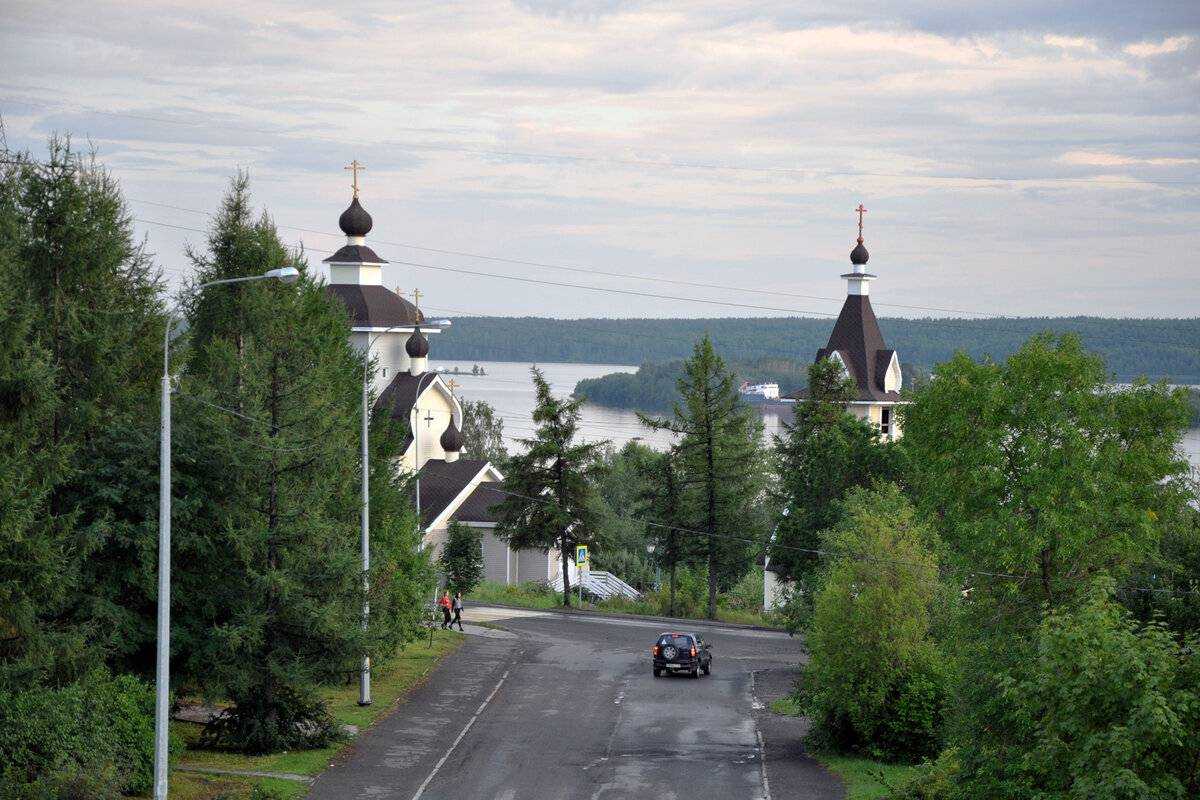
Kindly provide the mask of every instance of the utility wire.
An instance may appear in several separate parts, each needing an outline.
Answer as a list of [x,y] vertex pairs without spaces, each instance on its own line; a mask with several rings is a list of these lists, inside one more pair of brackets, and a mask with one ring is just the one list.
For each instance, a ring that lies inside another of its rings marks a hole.
[[[614,513],[616,517],[649,526],[693,535],[737,541],[754,545],[763,545],[761,541],[747,537],[709,532],[645,520],[624,513]],[[1039,576],[996,572],[966,567],[965,572],[969,575],[977,575],[1023,583]],[[807,554],[829,559],[847,555],[829,550],[771,543],[769,547]],[[552,501],[507,490],[488,482],[478,484],[479,488],[498,494],[553,506]],[[930,565],[895,559],[885,559],[858,554],[856,560],[884,565],[926,569]],[[1200,595],[1200,590],[1184,590],[1143,587],[1122,587],[1127,591],[1191,595]]]
[[[600,287],[475,270],[457,267],[441,266],[390,258],[390,264],[472,276],[514,281],[524,283],[662,300],[667,300],[772,312],[801,316],[807,315],[836,318],[837,313],[744,303],[669,295],[610,287]],[[1104,336],[1089,336],[1095,341],[1127,342],[1135,344],[1154,344],[1183,349],[1200,351],[1200,346],[1157,340]],[[946,320],[920,319],[903,319],[906,324],[933,325],[947,327],[957,327],[975,331],[975,328]],[[141,218],[134,218],[137,222],[202,233],[209,233],[203,229]],[[1037,333],[1037,329],[1020,331],[992,326],[992,330],[1000,330],[1027,336]],[[301,243],[303,250],[328,254],[333,251],[305,246]]]

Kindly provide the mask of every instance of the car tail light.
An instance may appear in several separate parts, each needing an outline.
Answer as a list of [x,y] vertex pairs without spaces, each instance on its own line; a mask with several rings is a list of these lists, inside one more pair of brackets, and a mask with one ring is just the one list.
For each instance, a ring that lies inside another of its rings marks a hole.
[[690,654],[693,658],[697,656],[697,648],[693,645],[690,650]]
[[652,656],[659,657],[661,649],[659,645],[655,645],[651,648]]

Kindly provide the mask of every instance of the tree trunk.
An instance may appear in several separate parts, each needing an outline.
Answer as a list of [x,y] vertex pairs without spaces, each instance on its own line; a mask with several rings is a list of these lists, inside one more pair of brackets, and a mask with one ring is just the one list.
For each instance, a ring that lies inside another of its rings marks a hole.
[[561,551],[563,575],[563,607],[570,607],[570,583],[568,567],[569,563],[568,553],[572,549],[564,536],[561,540]]
[[[711,620],[716,620],[717,574],[716,506],[715,444],[710,409],[706,413],[706,450],[707,472],[706,479],[707,507],[706,531],[708,535],[708,596],[706,616]],[[710,407],[706,383],[705,394],[706,409]]]
[[670,566],[669,591],[669,603],[668,616],[676,616],[676,559],[673,559]]

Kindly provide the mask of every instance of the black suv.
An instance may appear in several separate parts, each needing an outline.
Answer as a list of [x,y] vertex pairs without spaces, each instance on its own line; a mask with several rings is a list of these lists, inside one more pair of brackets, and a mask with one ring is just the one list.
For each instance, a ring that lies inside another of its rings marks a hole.
[[701,673],[710,674],[712,658],[710,646],[695,633],[665,633],[660,635],[651,649],[653,661],[653,675],[658,678],[664,672],[689,674],[694,678],[699,678]]

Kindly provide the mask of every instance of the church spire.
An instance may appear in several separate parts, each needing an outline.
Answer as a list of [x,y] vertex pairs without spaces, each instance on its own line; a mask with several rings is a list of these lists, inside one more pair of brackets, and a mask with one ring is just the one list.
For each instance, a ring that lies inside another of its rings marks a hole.
[[858,216],[858,233],[857,242],[850,254],[852,271],[841,276],[847,280],[847,289],[848,295],[869,295],[869,281],[873,280],[876,276],[866,272],[865,266],[869,259],[869,254],[864,244],[863,233],[863,215],[868,211],[861,202],[855,210]]

